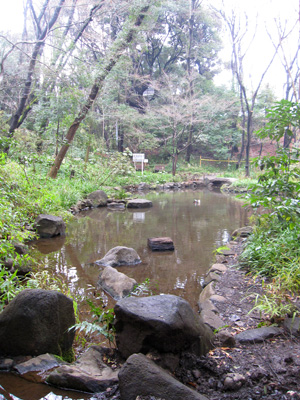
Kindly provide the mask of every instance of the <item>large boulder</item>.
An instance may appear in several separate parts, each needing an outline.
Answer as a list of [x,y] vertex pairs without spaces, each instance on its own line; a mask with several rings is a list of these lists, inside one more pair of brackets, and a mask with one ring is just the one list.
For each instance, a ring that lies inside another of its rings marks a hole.
[[99,265],[114,267],[120,266],[123,265],[134,265],[142,262],[139,256],[136,251],[132,248],[130,248],[122,246],[117,246],[108,251],[105,256],[101,259],[96,261],[95,263]]
[[63,236],[65,235],[66,225],[62,218],[60,217],[55,216],[51,215],[42,214],[37,217],[35,221],[34,226],[38,235],[42,238],[49,238],[54,237],[59,235]]
[[113,268],[108,266],[100,274],[98,284],[108,293],[115,299],[118,300],[127,296],[131,293],[137,283],[135,280],[120,272]]
[[119,383],[121,398],[121,400],[135,400],[141,396],[153,396],[162,400],[177,400],[181,399],[196,400],[208,400],[206,397],[198,393],[194,390],[184,385],[164,370],[158,366],[152,361],[142,354],[134,354],[128,358],[126,362],[121,369],[119,373]]
[[75,324],[75,319],[73,307],[73,301],[66,296],[59,292],[37,289],[26,289],[18,294],[6,307],[0,315],[0,356],[5,355],[17,356],[20,355],[30,355],[34,356],[46,353],[50,353],[62,356],[71,350],[74,337],[74,331],[68,329]]
[[106,193],[104,191],[100,190],[96,190],[88,195],[87,198],[91,203],[92,205],[92,207],[102,207],[107,205],[108,198]]
[[127,202],[127,208],[149,208],[153,206],[153,204],[150,200],[144,199],[132,199]]
[[145,354],[149,351],[156,350],[162,353],[171,353],[178,354],[185,350],[193,352],[197,354],[204,354],[209,350],[212,338],[212,331],[204,325],[197,315],[193,311],[188,302],[178,296],[170,295],[160,295],[141,298],[130,297],[118,301],[114,309],[116,317],[116,324],[115,322],[117,347],[124,358],[128,358],[131,354],[140,352]]

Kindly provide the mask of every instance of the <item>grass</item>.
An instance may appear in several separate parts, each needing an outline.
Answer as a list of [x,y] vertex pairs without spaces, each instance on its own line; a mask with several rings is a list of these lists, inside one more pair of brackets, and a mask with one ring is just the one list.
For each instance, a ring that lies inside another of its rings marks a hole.
[[256,304],[255,308],[265,313],[271,318],[281,318],[287,315],[291,316],[300,312],[295,308],[295,303],[300,292],[300,249],[299,245],[300,229],[298,225],[291,229],[289,225],[283,226],[281,222],[275,219],[268,217],[262,220],[261,225],[256,226],[253,233],[248,240],[247,245],[241,256],[240,261],[241,265],[247,268],[254,276],[257,275],[263,278],[263,282],[264,294],[256,296]]

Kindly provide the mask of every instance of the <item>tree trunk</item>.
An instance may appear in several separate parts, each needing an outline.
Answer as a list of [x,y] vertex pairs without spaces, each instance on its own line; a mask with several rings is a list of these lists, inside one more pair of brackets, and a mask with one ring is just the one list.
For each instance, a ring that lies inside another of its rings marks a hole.
[[118,150],[119,152],[123,152],[124,150],[124,132],[122,128],[122,125],[120,125],[119,128],[118,145],[117,143]]
[[173,153],[172,160],[172,175],[175,176],[176,174],[176,170],[177,166],[178,156],[177,151],[174,155]]
[[[189,23],[188,21],[189,31],[188,43],[187,54],[187,69],[189,89],[188,95],[191,101],[193,96],[194,92],[192,72],[191,63],[192,52],[193,40],[193,30],[194,20],[195,4],[195,0],[190,0]],[[188,143],[186,151],[186,162],[190,163],[190,159],[192,152],[192,145],[194,125],[193,122],[193,114],[192,112],[188,132]]]
[[252,116],[253,112],[252,110],[248,113],[247,120],[247,134],[246,151],[245,170],[246,177],[249,177],[250,175],[250,153],[252,134]]
[[48,175],[52,178],[56,178],[62,162],[73,140],[77,130],[80,124],[87,114],[94,102],[100,89],[102,88],[104,81],[123,54],[124,51],[128,45],[133,39],[137,33],[137,29],[142,23],[151,5],[149,4],[142,8],[137,16],[133,25],[131,25],[127,33],[123,36],[127,26],[121,33],[121,37],[117,38],[109,55],[107,60],[104,64],[103,70],[97,77],[91,90],[90,94],[86,103],[82,108],[79,114],[70,127],[66,136],[66,144],[64,144],[58,154]]

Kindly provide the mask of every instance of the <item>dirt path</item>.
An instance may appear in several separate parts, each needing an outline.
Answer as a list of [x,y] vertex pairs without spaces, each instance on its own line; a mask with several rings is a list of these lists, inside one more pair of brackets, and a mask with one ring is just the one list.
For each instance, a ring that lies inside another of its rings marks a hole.
[[[300,339],[284,332],[278,336],[256,343],[241,344],[237,341],[233,347],[217,347],[206,356],[199,358],[190,356],[186,357],[181,366],[177,371],[177,377],[186,384],[196,388],[201,394],[205,394],[210,400],[221,400],[226,399],[239,400],[270,399],[283,400],[293,400],[300,399]],[[241,242],[231,245],[235,254],[227,257],[221,256],[218,260],[229,267],[215,288],[217,294],[225,297],[226,301],[217,303],[217,307],[227,331],[234,335],[246,330],[259,327],[261,320],[258,311],[252,311],[254,304],[255,293],[261,293],[262,289],[260,282],[255,282],[243,271],[231,266],[238,265],[238,256],[241,251]]]

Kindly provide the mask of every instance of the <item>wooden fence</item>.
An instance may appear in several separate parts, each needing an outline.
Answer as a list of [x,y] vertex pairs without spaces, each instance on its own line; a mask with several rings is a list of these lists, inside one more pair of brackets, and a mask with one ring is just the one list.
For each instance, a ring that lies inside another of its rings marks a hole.
[[[227,163],[228,167],[230,165],[228,164],[234,163],[238,163],[238,161],[237,160],[233,160],[228,158],[227,160],[220,160],[210,159],[202,158],[200,155],[200,162],[199,166],[201,167],[202,166],[202,162],[204,161],[209,162],[223,162]],[[239,163],[243,163],[245,162],[244,160]]]

